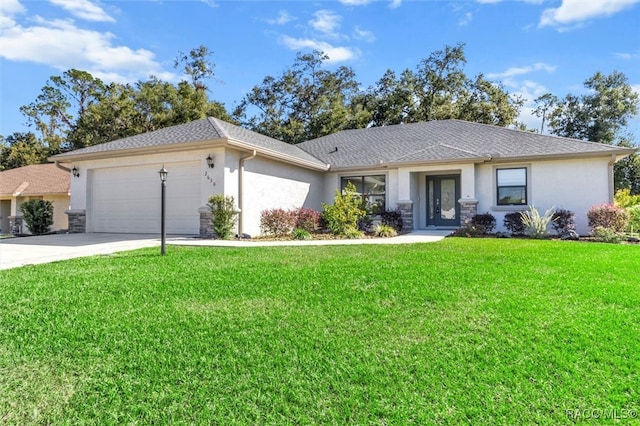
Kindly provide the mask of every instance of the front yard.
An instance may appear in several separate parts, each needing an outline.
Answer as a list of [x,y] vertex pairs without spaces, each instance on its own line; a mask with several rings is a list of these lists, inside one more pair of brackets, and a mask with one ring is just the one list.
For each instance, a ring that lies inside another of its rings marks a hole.
[[434,244],[314,247],[168,248],[168,256],[160,258],[157,248],[0,271],[0,424],[489,424],[561,424],[613,417],[626,422],[640,411],[640,249],[636,246],[547,241],[450,238]]

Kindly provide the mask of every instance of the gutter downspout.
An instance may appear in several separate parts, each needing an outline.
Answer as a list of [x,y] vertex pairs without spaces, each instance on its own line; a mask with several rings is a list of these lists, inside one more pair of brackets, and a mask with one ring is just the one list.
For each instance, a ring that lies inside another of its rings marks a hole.
[[248,155],[240,158],[239,162],[238,185],[238,207],[240,211],[238,219],[238,236],[242,237],[244,229],[243,227],[244,223],[243,219],[244,211],[243,186],[243,181],[244,163],[256,157],[258,151],[254,150]]
[[611,159],[608,163],[609,187],[609,203],[612,203],[614,198],[615,191],[614,186],[614,165],[616,162],[617,158],[616,154],[612,154]]
[[70,173],[71,171],[71,169],[63,166],[57,161],[55,161],[55,165],[60,169]]

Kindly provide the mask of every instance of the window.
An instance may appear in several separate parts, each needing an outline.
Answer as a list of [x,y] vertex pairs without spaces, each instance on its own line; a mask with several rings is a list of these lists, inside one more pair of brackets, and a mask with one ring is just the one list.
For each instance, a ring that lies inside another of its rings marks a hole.
[[356,192],[361,195],[366,203],[368,208],[370,208],[373,214],[377,214],[385,209],[386,189],[386,179],[385,175],[371,175],[367,176],[357,176],[341,177],[341,189],[343,192],[350,181],[356,188]]
[[496,169],[497,195],[497,205],[501,206],[508,205],[527,205],[527,169],[524,167],[521,168]]

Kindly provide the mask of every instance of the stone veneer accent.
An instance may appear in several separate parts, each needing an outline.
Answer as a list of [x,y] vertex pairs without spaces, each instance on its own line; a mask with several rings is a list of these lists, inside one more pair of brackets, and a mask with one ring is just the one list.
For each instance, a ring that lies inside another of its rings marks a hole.
[[401,213],[402,221],[402,229],[401,234],[409,233],[413,231],[413,201],[409,200],[402,200],[396,202],[396,206]]
[[68,233],[86,233],[86,210],[69,210],[64,212],[68,217]]
[[458,201],[460,205],[460,212],[461,226],[464,227],[470,224],[472,218],[477,212],[477,208],[478,200],[474,199],[459,199]]
[[214,237],[215,234],[213,230],[212,216],[210,208],[206,206],[199,208],[200,219],[199,236],[205,238],[209,238]]
[[23,220],[22,216],[8,216],[9,224],[9,232],[14,235],[17,235],[22,233],[22,228]]

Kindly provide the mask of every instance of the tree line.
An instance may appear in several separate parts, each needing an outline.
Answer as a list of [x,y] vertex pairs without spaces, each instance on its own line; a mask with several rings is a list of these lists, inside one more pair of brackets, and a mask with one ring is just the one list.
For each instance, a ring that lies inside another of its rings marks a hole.
[[[45,162],[48,156],[211,116],[240,125],[271,137],[293,144],[344,130],[433,120],[456,119],[533,131],[517,120],[524,103],[523,99],[508,92],[501,84],[487,80],[483,74],[468,76],[464,68],[467,62],[463,43],[433,52],[413,68],[399,72],[389,69],[370,87],[363,89],[352,68],[344,65],[331,70],[324,66],[329,58],[322,52],[298,53],[292,65],[276,76],[267,76],[249,91],[231,112],[221,103],[211,99],[207,82],[215,78],[215,65],[210,59],[213,53],[204,45],[185,53],[180,51],[174,62],[175,68],[184,74],[185,79],[176,84],[153,77],[133,84],[106,83],[84,71],[72,69],[50,78],[34,101],[19,108],[33,130],[0,137],[0,170]],[[638,113],[640,101],[623,73],[615,72],[607,76],[598,72],[584,82],[587,93],[583,95],[568,94],[561,98],[548,93],[535,100],[535,114],[541,118],[541,130],[556,135],[616,145],[634,146],[633,135],[626,133],[628,120]],[[629,187],[635,193],[640,193],[640,157],[633,155],[616,166],[616,187]]]

